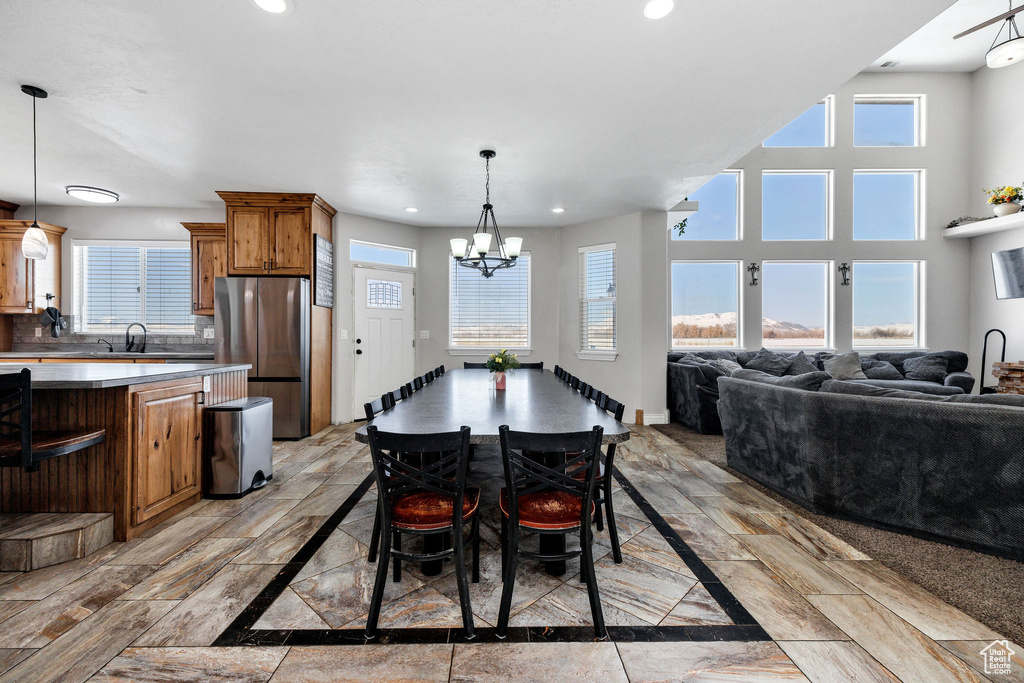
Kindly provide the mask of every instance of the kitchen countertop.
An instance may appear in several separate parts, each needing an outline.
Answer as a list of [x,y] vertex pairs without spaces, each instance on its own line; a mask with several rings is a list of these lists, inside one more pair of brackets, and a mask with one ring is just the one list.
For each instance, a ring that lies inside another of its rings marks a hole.
[[26,358],[58,358],[135,359],[180,359],[211,360],[215,357],[212,349],[208,351],[184,352],[172,352],[156,351],[143,353],[131,352],[83,351],[22,351],[0,352],[0,358],[9,358],[13,359]]
[[8,372],[19,371],[21,366],[32,370],[32,389],[99,389],[196,377],[249,369],[252,365],[246,364],[179,363],[171,364],[95,363],[73,363],[27,364],[22,366],[13,363],[4,365],[2,371]]

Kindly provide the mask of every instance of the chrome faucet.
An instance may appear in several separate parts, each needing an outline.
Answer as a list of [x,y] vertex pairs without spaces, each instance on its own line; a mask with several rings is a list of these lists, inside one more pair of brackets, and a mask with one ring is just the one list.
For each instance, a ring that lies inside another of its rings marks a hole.
[[136,326],[141,327],[143,335],[141,345],[137,350],[138,353],[145,353],[146,346],[147,332],[145,325],[136,322],[129,325],[126,330],[125,341],[125,351],[130,353],[135,346],[135,337],[130,335],[131,329]]

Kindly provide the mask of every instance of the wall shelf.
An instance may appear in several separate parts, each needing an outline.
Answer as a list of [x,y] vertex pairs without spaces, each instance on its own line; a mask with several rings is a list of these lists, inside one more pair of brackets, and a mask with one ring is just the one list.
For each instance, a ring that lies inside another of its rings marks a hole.
[[983,235],[1011,230],[1024,227],[1024,210],[1011,215],[983,220],[943,229],[942,233],[944,238],[951,239],[967,239]]

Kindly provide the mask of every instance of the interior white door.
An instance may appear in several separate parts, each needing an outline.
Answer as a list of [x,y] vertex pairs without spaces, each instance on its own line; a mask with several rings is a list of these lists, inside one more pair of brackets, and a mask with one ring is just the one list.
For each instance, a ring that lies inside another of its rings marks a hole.
[[378,398],[385,392],[395,390],[413,378],[414,366],[414,277],[412,273],[357,267],[354,271],[353,304],[354,326],[354,415],[357,419],[364,416],[364,404]]

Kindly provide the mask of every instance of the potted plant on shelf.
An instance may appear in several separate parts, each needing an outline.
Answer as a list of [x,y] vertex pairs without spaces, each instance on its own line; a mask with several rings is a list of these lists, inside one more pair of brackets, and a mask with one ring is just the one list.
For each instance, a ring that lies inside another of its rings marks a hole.
[[993,213],[998,217],[1006,216],[1018,212],[1021,207],[1019,202],[1024,198],[1024,192],[1021,187],[1013,186],[1003,186],[984,190],[989,196],[988,203],[993,205]]
[[505,390],[506,386],[506,372],[510,372],[521,367],[516,354],[507,351],[503,349],[496,353],[490,355],[486,363],[486,367],[492,374],[492,378],[495,383],[495,390]]

